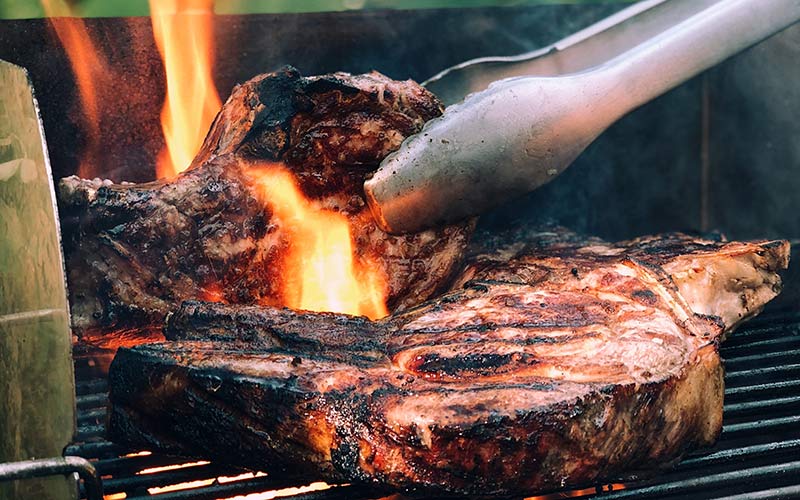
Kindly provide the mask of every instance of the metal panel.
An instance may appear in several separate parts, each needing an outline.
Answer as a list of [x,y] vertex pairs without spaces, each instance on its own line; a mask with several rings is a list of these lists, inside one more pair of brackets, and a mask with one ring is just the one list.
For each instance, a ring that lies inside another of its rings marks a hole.
[[[66,291],[53,188],[41,123],[26,70],[0,60],[0,375],[0,462],[59,456],[72,437],[75,425],[74,387]],[[0,484],[0,499],[61,499],[74,497],[75,485],[72,478],[55,477]]]

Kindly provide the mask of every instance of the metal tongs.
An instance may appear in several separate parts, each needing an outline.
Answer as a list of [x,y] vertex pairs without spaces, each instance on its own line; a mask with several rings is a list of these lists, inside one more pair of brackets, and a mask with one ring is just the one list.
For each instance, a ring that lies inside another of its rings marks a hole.
[[622,116],[733,55],[800,21],[800,0],[644,0],[542,50],[511,57],[482,58],[459,64],[436,75],[424,84],[448,104],[464,100],[447,108],[443,116],[427,123],[421,132],[407,139],[398,151],[387,157],[364,187],[373,215],[384,230],[393,233],[411,232],[459,220],[482,212],[512,198],[531,191],[555,178],[601,133]]

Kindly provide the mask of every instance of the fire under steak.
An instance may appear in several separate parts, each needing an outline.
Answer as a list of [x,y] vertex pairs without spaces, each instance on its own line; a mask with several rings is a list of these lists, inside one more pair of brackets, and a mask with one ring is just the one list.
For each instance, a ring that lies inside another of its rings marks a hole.
[[58,189],[74,332],[85,341],[111,332],[115,341],[127,335],[135,339],[146,336],[147,330],[159,330],[167,313],[186,299],[211,298],[230,303],[283,305],[281,259],[287,247],[286,228],[259,196],[252,174],[266,162],[280,162],[294,174],[303,193],[321,207],[341,212],[350,220],[357,257],[377,263],[387,278],[389,309],[403,309],[421,302],[446,285],[462,258],[472,226],[471,222],[403,236],[390,236],[376,227],[363,196],[363,183],[367,175],[408,136],[419,131],[425,122],[441,114],[442,106],[434,96],[412,81],[398,82],[377,73],[354,75],[342,73],[305,78],[289,67],[281,71],[258,76],[235,88],[219,113],[191,167],[177,178],[143,184],[119,183],[70,177],[62,180]]
[[613,244],[555,231],[473,257],[451,291],[410,310],[376,322],[340,314],[299,312],[267,307],[188,302],[169,318],[165,335],[174,341],[120,349],[110,369],[110,432],[113,439],[140,448],[205,458],[275,473],[283,469],[333,481],[362,482],[445,495],[517,495],[590,485],[646,474],[671,466],[688,450],[713,443],[722,429],[723,367],[718,350],[723,335],[757,312],[781,290],[778,272],[788,267],[787,241],[722,242],[669,234]]

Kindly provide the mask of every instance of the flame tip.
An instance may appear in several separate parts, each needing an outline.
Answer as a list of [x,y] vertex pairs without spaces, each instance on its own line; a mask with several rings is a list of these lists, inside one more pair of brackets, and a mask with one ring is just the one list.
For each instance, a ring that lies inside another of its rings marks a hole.
[[213,55],[213,0],[149,0],[152,24],[156,45],[164,63],[166,78],[166,96],[161,118],[165,141],[165,147],[157,158],[156,172],[158,178],[173,178],[190,166],[205,137],[206,133],[222,105],[212,77]]

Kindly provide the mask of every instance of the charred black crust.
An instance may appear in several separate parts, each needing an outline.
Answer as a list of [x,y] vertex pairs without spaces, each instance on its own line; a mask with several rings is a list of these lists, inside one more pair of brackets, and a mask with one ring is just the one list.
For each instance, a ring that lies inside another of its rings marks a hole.
[[164,331],[165,337],[170,340],[205,340],[235,343],[239,346],[249,346],[253,348],[279,348],[287,352],[316,356],[320,359],[346,359],[365,362],[386,361],[384,337],[392,326],[386,323],[372,322],[363,317],[332,313],[316,313],[304,315],[290,309],[268,308],[256,306],[234,306],[211,302],[185,301],[177,311],[169,316]]
[[354,87],[349,79],[334,73],[325,75],[319,77],[307,79],[304,83],[304,91],[311,93],[325,93],[335,91],[354,95],[360,92],[359,88]]
[[650,290],[644,289],[632,291],[632,297],[637,300],[647,305],[653,305],[656,303],[657,297],[655,293]]
[[768,249],[772,249],[781,248],[786,244],[785,240],[772,240],[774,241],[769,241],[761,245],[762,247],[763,248]]
[[418,358],[410,369],[421,374],[429,374],[437,376],[456,376],[468,374],[484,375],[501,372],[509,364],[521,364],[528,365],[536,363],[536,358],[523,353],[507,354],[495,354],[491,353],[477,354],[469,354],[452,357],[443,357],[436,353],[428,353]]
[[299,72],[291,66],[285,66],[258,82],[255,94],[258,98],[259,103],[250,103],[253,108],[257,110],[250,129],[244,139],[240,148],[245,147],[248,155],[275,161],[279,160],[288,146],[288,140],[278,144],[270,140],[274,135],[276,128],[282,131],[281,137],[287,137],[290,131],[292,118],[300,112],[307,112],[313,105],[301,92],[304,81]]
[[[121,349],[113,365],[114,380],[117,384],[129,386],[130,390],[112,390],[109,397],[114,403],[109,415],[109,434],[111,439],[135,446],[146,446],[185,456],[198,457],[222,454],[218,460],[259,470],[284,471],[300,477],[318,477],[319,471],[286,435],[291,432],[285,425],[299,411],[315,410],[314,395],[300,392],[294,386],[291,378],[281,381],[264,380],[259,382],[250,377],[238,377],[225,371],[198,371],[170,363],[163,364],[161,356],[151,357],[157,352],[145,345],[130,349]],[[276,407],[290,409],[290,413],[268,411],[255,418],[250,407],[261,399],[268,398]],[[143,392],[143,383],[155,391],[149,396]],[[328,479],[341,479],[331,470]],[[135,367],[139,373],[130,371]]]

